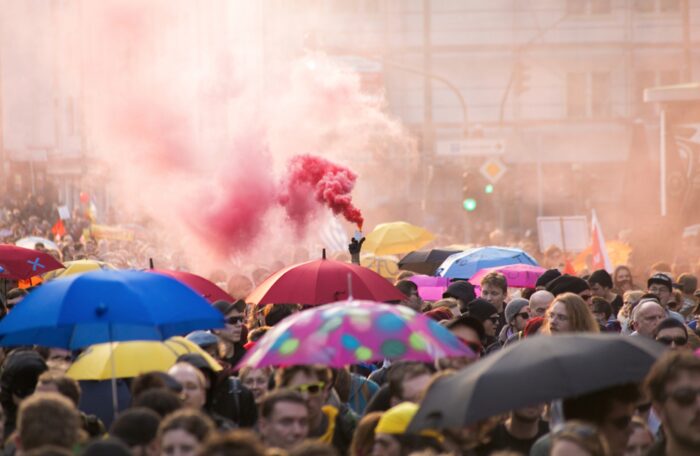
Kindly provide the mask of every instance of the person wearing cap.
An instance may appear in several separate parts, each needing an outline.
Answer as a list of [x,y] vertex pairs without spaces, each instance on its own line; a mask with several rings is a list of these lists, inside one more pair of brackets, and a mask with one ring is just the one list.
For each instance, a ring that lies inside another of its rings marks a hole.
[[620,295],[616,294],[613,290],[613,283],[612,276],[604,269],[600,269],[593,272],[588,279],[592,295],[602,298],[609,303],[612,308],[612,314],[616,316],[623,304],[623,301]]
[[476,298],[475,290],[473,285],[467,281],[462,280],[458,280],[451,283],[443,294],[441,298],[456,298],[460,303],[460,307],[461,313],[465,313],[468,303],[469,303]]
[[548,284],[553,280],[562,275],[558,269],[548,269],[538,278],[535,284],[536,291],[542,290],[546,290]]
[[244,324],[244,312],[247,304],[241,299],[233,303],[223,300],[219,300],[212,305],[224,315],[225,324],[225,328],[215,332],[219,337],[219,354],[221,359],[234,368],[243,357],[246,352],[244,345],[247,340],[247,330]]
[[503,327],[499,335],[498,340],[501,346],[505,345],[507,340],[524,329],[530,317],[530,310],[528,300],[521,298],[517,298],[510,301],[506,307],[504,313],[506,321],[506,326]]
[[672,295],[673,287],[672,279],[667,275],[663,273],[656,273],[647,280],[647,292],[657,296],[661,305],[665,308]]
[[439,452],[443,451],[439,434],[433,431],[424,431],[419,434],[407,434],[408,426],[420,407],[413,402],[404,402],[395,406],[383,413],[375,429],[374,444],[372,448],[372,456],[400,456],[411,451],[422,451],[431,450]]
[[551,292],[556,297],[561,294],[566,293],[571,293],[579,295],[585,302],[589,303],[593,295],[592,295],[589,284],[581,278],[572,275],[564,274],[551,281],[547,286],[547,291]]
[[186,336],[186,339],[194,343],[216,359],[219,357],[218,350],[219,342],[219,338],[214,334],[208,331],[199,330],[191,333]]

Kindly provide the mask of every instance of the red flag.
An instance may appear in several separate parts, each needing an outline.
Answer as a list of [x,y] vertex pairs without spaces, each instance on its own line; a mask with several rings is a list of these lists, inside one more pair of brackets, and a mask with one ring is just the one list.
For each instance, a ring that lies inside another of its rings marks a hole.
[[569,259],[565,259],[565,266],[563,270],[563,274],[574,275],[575,277],[576,273],[575,268]]
[[607,250],[601,227],[598,221],[595,211],[593,211],[592,214],[591,249],[592,257],[591,266],[592,270],[604,269],[611,273],[612,271],[612,265]]
[[51,229],[51,232],[58,238],[63,237],[66,233],[64,224],[63,223],[62,219],[59,218],[57,222],[55,223]]

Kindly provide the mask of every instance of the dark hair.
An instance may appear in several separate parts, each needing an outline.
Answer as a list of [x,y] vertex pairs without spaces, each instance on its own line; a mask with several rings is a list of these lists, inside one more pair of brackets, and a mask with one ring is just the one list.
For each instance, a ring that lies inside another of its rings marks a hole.
[[683,273],[678,277],[677,281],[681,286],[681,291],[686,294],[693,294],[697,289],[698,283],[698,279],[695,275],[688,273]]
[[414,293],[416,293],[418,289],[417,285],[413,282],[409,280],[399,280],[394,286],[407,297],[410,297]]
[[332,376],[331,370],[325,367],[316,366],[294,365],[296,366],[285,367],[278,369],[275,376],[275,385],[279,388],[283,388],[287,386],[292,378],[299,372],[301,372],[309,376],[315,376],[319,381],[324,382],[327,387],[331,384]]
[[414,378],[423,375],[431,376],[433,372],[424,364],[419,362],[403,361],[391,365],[387,373],[390,395],[398,399],[403,400],[403,383]]
[[700,357],[698,357],[691,352],[682,350],[669,350],[654,363],[645,381],[645,387],[653,401],[663,402],[666,398],[665,388],[667,384],[674,381],[683,373],[689,372],[700,373]]
[[480,321],[475,318],[468,315],[462,315],[444,325],[449,330],[451,330],[460,327],[464,327],[469,328],[473,330],[478,334],[479,340],[483,340],[485,336],[485,330],[483,325]]
[[284,388],[283,389],[279,389],[266,394],[261,400],[260,407],[260,416],[268,420],[272,414],[277,403],[284,402],[290,402],[298,404],[308,408],[307,403],[302,395],[296,391]]
[[55,385],[58,393],[71,400],[76,407],[78,406],[80,400],[81,392],[80,387],[77,381],[69,377],[53,373],[49,371],[46,371],[39,376],[38,380],[38,384],[48,384]]
[[255,342],[262,338],[266,333],[268,331],[272,328],[268,326],[260,326],[260,327],[253,329],[248,333],[248,337],[247,337],[249,342]]
[[266,451],[264,446],[260,441],[257,435],[248,430],[234,430],[223,434],[215,435],[208,439],[197,455],[202,456],[228,456],[232,455],[239,456],[264,456]]
[[165,388],[169,389],[175,392],[179,392],[182,390],[182,386],[173,378],[168,373],[157,371],[153,371],[140,374],[134,378],[131,384],[131,391],[132,403],[142,394],[150,389]]
[[133,402],[133,406],[142,408],[146,408],[163,417],[168,415],[181,408],[183,405],[182,401],[178,395],[172,391],[166,388],[154,388],[146,391],[137,396]]
[[295,446],[288,454],[288,456],[338,456],[338,451],[332,446],[326,443],[315,441],[311,441],[307,440]]
[[681,322],[674,318],[670,317],[661,321],[656,327],[653,334],[654,338],[656,338],[661,330],[665,329],[674,328],[679,328],[683,330],[687,339],[688,335],[688,328]]
[[537,290],[536,288],[525,288],[521,290],[521,297],[524,299],[529,300],[530,298]]
[[298,304],[269,304],[264,307],[262,312],[265,325],[271,327],[293,314],[300,309]]
[[122,412],[115,420],[112,424],[109,431],[110,436],[116,437],[122,440],[130,447],[144,445],[148,445],[156,438],[161,418],[157,413],[150,409],[143,407],[135,407]]
[[604,269],[600,269],[593,272],[588,279],[589,285],[597,284],[604,288],[613,288],[613,280],[609,273]]
[[196,438],[199,442],[203,442],[215,429],[215,424],[208,416],[197,410],[188,408],[176,411],[164,418],[160,424],[158,432],[161,437],[168,431],[177,430],[182,430]]
[[606,321],[608,320],[612,313],[612,308],[609,302],[603,298],[596,296],[592,298],[593,312],[600,312],[604,313]]
[[580,420],[598,425],[602,425],[610,412],[615,401],[621,402],[627,404],[636,402],[640,396],[639,388],[637,384],[624,384],[600,390],[580,396],[564,399],[563,404],[563,412],[566,420]]

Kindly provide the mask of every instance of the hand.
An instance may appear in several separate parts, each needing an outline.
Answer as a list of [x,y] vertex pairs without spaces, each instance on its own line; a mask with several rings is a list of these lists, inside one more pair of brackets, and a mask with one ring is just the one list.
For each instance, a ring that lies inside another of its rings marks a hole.
[[348,246],[348,249],[351,255],[351,259],[352,263],[360,265],[360,253],[362,245],[366,239],[363,237],[358,241],[354,238],[352,238],[351,242]]

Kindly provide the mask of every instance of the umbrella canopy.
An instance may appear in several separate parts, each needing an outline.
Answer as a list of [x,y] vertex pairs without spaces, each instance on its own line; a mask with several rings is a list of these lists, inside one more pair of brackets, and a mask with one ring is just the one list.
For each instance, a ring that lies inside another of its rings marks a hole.
[[526,264],[539,266],[535,259],[521,249],[492,246],[472,249],[467,251],[452,255],[445,260],[437,270],[436,274],[444,277],[464,279],[469,279],[482,269],[486,268],[516,264]]
[[433,275],[438,267],[450,256],[454,254],[460,253],[460,250],[444,249],[431,249],[433,250],[415,251],[411,252],[402,258],[399,262],[399,268],[405,270],[411,271],[426,275]]
[[401,221],[378,224],[373,231],[367,235],[362,248],[363,252],[371,252],[377,255],[382,255],[399,254],[419,249],[434,239],[433,234],[423,228]]
[[110,343],[99,344],[88,347],[75,361],[68,370],[66,375],[77,380],[107,380],[112,378],[112,362],[114,362],[114,378],[131,378],[150,371],[166,371],[175,364],[178,357],[184,354],[195,353],[204,357],[211,368],[217,372],[222,370],[222,366],[205,351],[195,344],[181,337],[177,336],[164,341],[138,341],[115,343],[110,348]]
[[399,301],[405,299],[404,295],[389,282],[374,271],[358,265],[325,259],[321,259],[290,266],[275,273],[262,283],[246,298],[246,302],[257,304],[282,303],[297,303],[307,305],[320,305],[335,302],[349,297],[349,280],[353,298],[377,301]]
[[117,270],[114,266],[108,263],[95,260],[91,260],[83,259],[85,260],[66,261],[64,264],[64,268],[55,270],[43,275],[43,280],[51,280],[59,277],[63,277],[95,270]]
[[473,352],[446,329],[431,319],[404,306],[383,304],[365,301],[345,301],[303,311],[285,319],[265,334],[247,354],[239,365],[251,367],[305,365],[317,364],[334,367],[339,367],[365,362],[379,361],[384,359],[399,360],[410,360],[430,362],[440,358],[455,356],[474,356]]
[[574,335],[539,336],[524,339],[468,366],[452,376],[440,379],[431,386],[409,428],[413,431],[430,428],[437,429],[463,426],[516,409],[593,392],[604,388],[643,380],[654,362],[665,350],[664,346],[648,338],[598,334],[578,334]]
[[415,275],[406,279],[411,281],[417,285],[420,297],[425,300],[436,301],[441,300],[443,294],[449,286],[450,279],[445,277],[438,277],[423,275]]
[[146,271],[148,272],[162,274],[174,278],[188,286],[204,297],[208,301],[212,303],[219,300],[234,301],[232,297],[214,283],[198,275],[188,272],[163,269],[154,269]]
[[57,269],[65,267],[60,262],[48,254],[25,248],[12,245],[2,244],[0,247],[0,278],[20,280],[25,280],[45,273]]
[[483,269],[470,278],[469,282],[476,286],[479,286],[483,277],[492,272],[499,272],[505,276],[509,287],[535,288],[537,279],[547,270],[539,266],[535,266],[527,264],[515,264]]
[[34,249],[37,243],[42,243],[46,249],[55,251],[59,252],[60,250],[56,244],[52,241],[46,238],[35,236],[31,236],[18,239],[14,245],[28,249]]
[[158,274],[151,274],[140,271],[93,271],[48,282],[31,293],[16,306],[0,323],[0,346],[37,345],[74,349],[111,341],[148,340],[163,340],[175,335],[185,334],[198,329],[220,328],[224,326],[224,319],[222,314],[190,288],[174,279]]
[[386,279],[393,280],[400,271],[397,263],[399,259],[395,256],[391,255],[377,255],[366,253],[360,255],[360,265],[376,272]]

